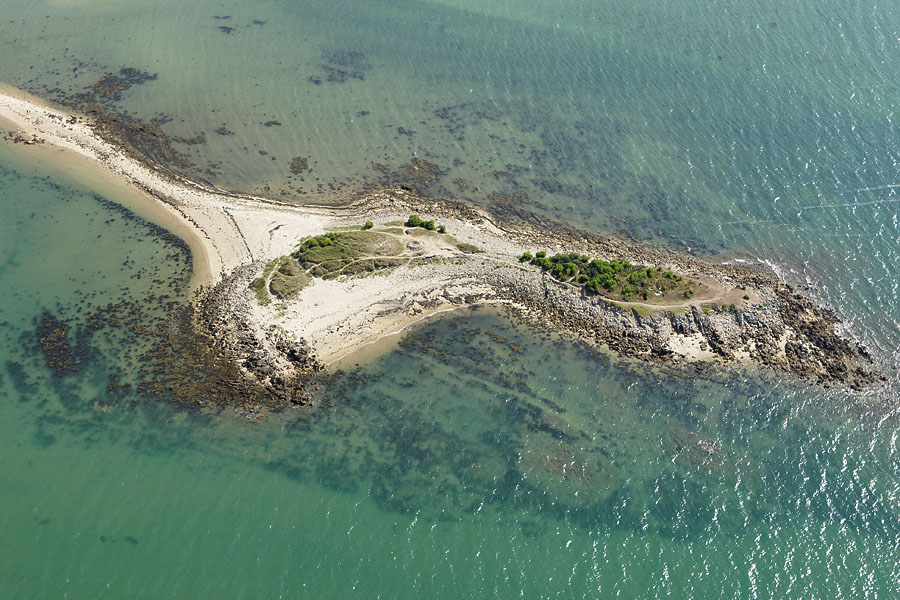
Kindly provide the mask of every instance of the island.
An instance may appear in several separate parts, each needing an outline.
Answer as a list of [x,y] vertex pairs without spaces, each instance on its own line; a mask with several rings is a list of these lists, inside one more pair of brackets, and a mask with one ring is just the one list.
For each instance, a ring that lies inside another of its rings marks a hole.
[[0,89],[0,129],[7,141],[28,146],[26,152],[47,153],[50,160],[71,160],[135,188],[169,229],[185,239],[193,253],[196,292],[189,324],[214,356],[232,366],[233,376],[264,392],[272,409],[308,403],[309,385],[319,373],[385,350],[412,324],[448,311],[494,306],[628,358],[679,369],[744,368],[769,369],[822,385],[862,389],[880,381],[873,357],[844,330],[836,314],[782,280],[762,262],[713,261],[590,232],[557,221],[501,218],[485,209],[449,199],[426,198],[403,186],[375,190],[336,206],[311,206],[223,190],[166,170],[123,138],[109,122],[52,108],[16,89]]

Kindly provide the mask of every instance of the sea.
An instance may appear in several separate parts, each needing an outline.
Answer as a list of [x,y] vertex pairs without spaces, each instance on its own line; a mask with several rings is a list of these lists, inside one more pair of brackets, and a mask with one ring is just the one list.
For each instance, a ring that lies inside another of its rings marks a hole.
[[900,594],[900,426],[895,408],[900,364],[900,165],[900,6],[874,0],[679,0],[396,0],[352,1],[0,0],[0,82],[60,103],[87,93],[115,113],[164,131],[175,168],[223,189],[262,193],[298,202],[337,204],[380,185],[407,185],[436,198],[459,198],[512,218],[544,217],[713,260],[762,264],[838,314],[845,332],[868,347],[888,381],[861,394],[747,369],[701,374],[629,361],[496,310],[455,312],[413,328],[387,353],[322,380],[317,409],[287,410],[255,424],[232,410],[185,406],[145,382],[156,361],[153,332],[172,327],[193,293],[190,248],[117,187],[8,142],[0,150],[0,598],[897,598]]

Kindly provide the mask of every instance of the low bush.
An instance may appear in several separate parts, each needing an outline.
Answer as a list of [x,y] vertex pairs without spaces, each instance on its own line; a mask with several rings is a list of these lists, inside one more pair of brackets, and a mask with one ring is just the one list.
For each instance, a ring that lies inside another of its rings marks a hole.
[[663,271],[662,267],[650,267],[631,264],[627,259],[613,259],[609,261],[593,259],[575,252],[558,254],[548,257],[546,251],[538,251],[533,255],[527,251],[518,258],[520,263],[529,263],[542,269],[558,280],[576,283],[584,288],[585,292],[615,296],[625,299],[635,296],[648,300],[655,296],[664,296],[670,291],[675,292],[687,299],[693,295],[694,281],[685,281],[683,277],[670,271]]
[[442,225],[436,227],[435,220],[424,220],[417,215],[413,214],[407,220],[404,224],[405,226],[415,228],[423,228],[429,231],[437,231],[440,233],[446,233],[446,227]]

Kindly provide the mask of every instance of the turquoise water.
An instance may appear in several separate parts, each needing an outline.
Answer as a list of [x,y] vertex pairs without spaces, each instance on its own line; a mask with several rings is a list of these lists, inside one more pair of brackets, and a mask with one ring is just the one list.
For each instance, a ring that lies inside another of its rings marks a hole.
[[[396,352],[333,381],[323,410],[285,413],[254,426],[231,414],[188,412],[140,395],[136,382],[149,340],[129,327],[156,324],[184,301],[190,260],[183,247],[85,184],[34,167],[0,146],[0,482],[0,584],[6,597],[694,597],[881,598],[899,593],[897,418],[879,403],[896,398],[896,377],[861,410],[841,391],[812,389],[764,374],[738,373],[722,381],[691,379],[604,356],[489,312],[454,316],[415,329]],[[378,3],[159,2],[38,2],[12,7],[0,26],[0,80],[52,98],[82,91],[108,72],[131,66],[159,76],[125,91],[115,107],[146,120],[164,113],[170,136],[206,135],[203,145],[174,144],[216,185],[330,203],[384,179],[403,180],[404,166],[418,156],[442,169],[434,180],[405,179],[432,194],[458,196],[505,213],[520,208],[706,255],[766,260],[836,310],[893,374],[898,361],[898,228],[896,187],[897,14],[871,1],[801,4],[720,2],[382,2]],[[67,325],[74,368],[59,374],[36,337],[40,322]],[[312,170],[291,175],[289,162],[307,156]]]

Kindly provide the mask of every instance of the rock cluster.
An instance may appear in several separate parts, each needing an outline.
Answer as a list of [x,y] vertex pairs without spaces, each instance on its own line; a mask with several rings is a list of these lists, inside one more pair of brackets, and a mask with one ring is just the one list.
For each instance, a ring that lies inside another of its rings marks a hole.
[[[835,328],[840,323],[833,313],[817,307],[786,285],[772,281],[770,301],[739,310],[702,311],[692,306],[690,311],[668,312],[652,317],[643,317],[632,310],[617,307],[599,298],[584,297],[544,275],[537,281],[517,273],[504,273],[493,277],[501,296],[527,308],[532,317],[573,332],[584,338],[605,345],[623,356],[668,363],[703,362],[728,363],[754,363],[826,385],[842,384],[858,390],[876,381],[871,358],[861,345],[854,345],[839,336]],[[685,350],[685,341],[694,343],[690,350]]]
[[310,399],[309,388],[313,377],[322,367],[311,348],[302,340],[293,340],[277,329],[269,328],[261,336],[251,324],[251,299],[246,292],[255,272],[262,268],[257,262],[238,269],[215,286],[205,291],[197,305],[197,327],[209,337],[211,345],[215,352],[234,361],[245,375],[261,384],[278,405],[306,404]]

